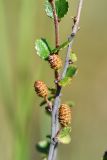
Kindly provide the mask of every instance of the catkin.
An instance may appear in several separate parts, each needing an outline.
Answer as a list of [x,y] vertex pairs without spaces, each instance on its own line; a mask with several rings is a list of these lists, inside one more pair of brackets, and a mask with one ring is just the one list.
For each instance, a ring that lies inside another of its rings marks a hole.
[[57,70],[61,68],[62,66],[62,61],[59,55],[55,54],[51,55],[49,57],[49,62],[52,69]]
[[35,82],[34,85],[35,90],[38,96],[42,97],[46,97],[48,94],[48,89],[46,84],[42,81],[39,80]]
[[59,121],[62,127],[66,127],[70,125],[71,123],[71,107],[70,107],[66,104],[62,104],[59,109]]

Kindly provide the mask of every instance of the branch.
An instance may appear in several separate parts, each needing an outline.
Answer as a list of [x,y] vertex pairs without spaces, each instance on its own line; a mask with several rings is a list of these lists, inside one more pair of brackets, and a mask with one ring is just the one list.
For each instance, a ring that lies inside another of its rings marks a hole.
[[[57,149],[57,145],[56,141],[55,143],[53,139],[55,138],[55,133],[56,135],[58,128],[59,130],[58,122],[58,118],[56,122],[56,117],[58,117],[57,114],[57,112],[58,114],[57,109],[60,104],[60,100],[59,97],[60,89],[61,89],[59,85],[58,84],[57,82],[56,85],[56,91],[57,89],[55,99],[57,99],[55,103],[54,101],[54,104],[52,112],[51,128],[51,142],[48,158],[48,160],[54,160],[56,159]],[[57,49],[59,46],[59,25],[57,13],[56,14],[55,0],[50,0],[50,3],[52,7],[54,20],[55,34],[55,45]],[[59,79],[59,72],[56,70],[54,73],[55,77],[55,81],[58,81]],[[57,55],[59,51],[57,51],[56,53]],[[58,96],[58,100],[57,98]]]
[[[55,34],[55,45],[57,49],[59,46],[59,25],[57,13],[56,14],[55,0],[49,0],[50,3],[52,7],[53,14],[54,20]],[[57,71],[56,70],[54,74],[55,76],[55,80],[58,81],[59,79],[59,72]],[[58,54],[59,51],[55,52]],[[58,85],[56,84],[57,89],[58,87]]]
[[[59,128],[58,125],[58,110],[60,103],[60,97],[62,88],[63,87],[59,86],[58,85],[56,95],[55,97],[54,104],[52,112],[52,125],[51,123],[52,127],[51,125],[52,129],[51,138],[51,142],[49,151],[48,160],[55,160],[53,159],[55,150],[57,143],[57,141],[55,141],[55,137],[57,133]],[[61,78],[64,78],[66,74],[67,69],[69,65],[69,63],[70,51],[71,51],[74,38],[78,30],[80,18],[81,11],[83,3],[83,0],[79,0],[79,4],[75,21],[72,31],[72,32],[70,36],[69,35],[70,43],[67,50],[66,59],[64,67]],[[55,17],[56,18],[57,17],[55,11],[56,10],[53,10],[54,16],[54,24],[56,21]],[[51,0],[51,4],[52,4],[54,8],[52,9],[55,9],[55,2],[54,4],[53,0]],[[57,25],[55,24],[55,28],[56,30],[54,31],[58,31],[57,29]],[[56,34],[58,37],[56,39],[56,43],[57,41],[59,36]]]
[[80,0],[79,3],[79,4],[76,17],[74,17],[74,24],[71,35],[69,36],[68,41],[70,41],[69,45],[68,46],[66,57],[66,59],[63,72],[62,77],[63,79],[65,76],[66,72],[69,65],[70,52],[71,52],[73,42],[74,38],[75,37],[77,32],[79,28],[79,23],[80,19],[81,11],[83,4],[83,0]]
[[[57,49],[59,46],[59,26],[58,17],[56,11],[55,0],[49,0],[52,7],[54,20],[55,34],[55,45]],[[57,70],[56,69],[54,73],[55,77],[55,81],[58,82],[59,78],[59,71]],[[53,136],[51,137],[54,137],[54,133],[56,132],[56,128],[55,127],[51,127],[54,128],[52,130]],[[60,91],[59,90],[59,86],[57,82],[56,84],[56,89],[57,91],[56,92]],[[55,52],[58,54],[59,51]],[[57,96],[57,93],[56,94]],[[54,120],[54,117],[53,118]]]
[[55,30],[55,40],[56,48],[59,47],[59,25],[57,13],[56,13],[55,0],[50,0],[50,3],[52,7],[54,20]]

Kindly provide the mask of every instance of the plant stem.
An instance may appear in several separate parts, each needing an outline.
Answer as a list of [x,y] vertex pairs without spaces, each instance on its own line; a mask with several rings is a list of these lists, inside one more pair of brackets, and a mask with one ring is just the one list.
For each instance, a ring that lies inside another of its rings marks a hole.
[[55,40],[56,48],[59,47],[59,25],[57,13],[56,13],[55,0],[51,0],[50,3],[52,7],[54,20],[55,30]]
[[[57,123],[58,119],[57,118],[58,114],[57,116],[58,112],[58,109],[57,109],[60,104],[59,93],[60,93],[60,89],[61,89],[59,85],[58,84],[57,82],[56,85],[56,91],[57,89],[55,98],[56,100],[58,96],[58,99],[56,105],[54,102],[54,106],[52,112],[51,128],[51,141],[52,139],[51,146],[51,151],[49,153],[49,160],[55,160],[56,155],[57,153],[57,147],[56,142],[54,145],[53,137],[54,139],[55,135],[57,132],[59,128],[58,121]],[[50,0],[50,3],[52,7],[54,20],[55,34],[55,47],[58,48],[59,46],[59,26],[58,17],[56,11],[55,0]],[[59,79],[59,71],[57,70],[56,69],[54,73],[55,77],[55,81],[58,81]],[[59,51],[57,51],[56,53],[57,55]],[[55,152],[56,154],[54,154]]]
[[[59,25],[57,13],[56,14],[55,0],[50,0],[50,3],[52,7],[53,14],[54,20],[55,34],[55,47],[58,48],[59,46]],[[59,78],[59,72],[57,71],[56,70],[54,74],[55,76],[55,80],[58,80]],[[57,55],[59,51],[56,51],[56,53]],[[56,87],[58,88],[57,84]]]
[[70,54],[72,48],[74,37],[75,37],[79,27],[79,23],[80,19],[81,11],[83,4],[83,0],[80,0],[79,3],[78,10],[77,11],[76,22],[75,22],[73,27],[72,32],[68,39],[70,39],[67,41],[71,41],[70,42],[68,46],[66,57],[64,68],[62,76],[62,78],[64,78],[68,67],[69,66],[69,62]]
[[52,129],[51,133],[52,131],[51,136],[51,142],[49,152],[48,160],[53,160],[54,153],[56,144],[58,143],[54,141],[54,139],[57,133],[56,131],[56,127],[58,130],[58,122],[56,125],[56,119],[58,111],[58,108],[60,103],[60,99],[61,87],[59,87],[57,91],[54,103],[52,114],[52,120],[51,129]]
[[[50,149],[49,150],[48,160],[53,160],[55,159],[53,158],[57,156],[54,156],[56,146],[57,145],[57,141],[55,141],[55,138],[58,131],[59,126],[58,123],[58,110],[60,103],[60,98],[62,87],[57,85],[57,90],[54,102],[52,113],[52,122],[51,126],[52,128]],[[64,78],[66,74],[67,69],[69,65],[69,61],[70,51],[71,51],[74,38],[78,30],[80,18],[81,11],[83,3],[83,0],[79,0],[79,4],[76,17],[76,20],[73,27],[72,28],[72,32],[70,36],[69,37],[70,43],[67,50],[66,58],[64,67],[61,78]],[[58,21],[58,19],[55,11],[55,4],[53,0],[49,3],[51,3],[53,9],[54,19],[55,26],[56,40],[57,43],[56,47],[58,47],[59,34],[57,33],[59,33],[57,29],[58,29],[57,26],[58,28],[56,21],[56,17]]]
[[[55,34],[55,45],[57,49],[59,46],[59,26],[58,17],[56,11],[55,0],[50,0],[51,5],[52,7],[54,20]],[[58,81],[59,79],[59,71],[57,70],[56,69],[54,73],[55,77],[55,81]],[[58,129],[58,124],[57,127],[56,124],[55,125],[56,127],[55,127],[51,127],[55,129],[52,129],[52,133],[55,133],[56,133]],[[60,87],[59,86],[57,82],[56,85],[56,89],[57,91],[56,96],[58,92]],[[55,116],[52,118],[52,121],[55,121],[55,123],[56,123],[56,121],[54,120]],[[59,51],[55,52],[58,54]],[[54,134],[53,135],[54,138]]]

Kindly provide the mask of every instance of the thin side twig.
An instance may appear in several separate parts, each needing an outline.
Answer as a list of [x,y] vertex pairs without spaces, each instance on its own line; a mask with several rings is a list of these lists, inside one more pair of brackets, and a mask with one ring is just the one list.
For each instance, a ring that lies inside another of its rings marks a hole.
[[66,59],[63,72],[62,77],[63,79],[65,75],[68,67],[69,65],[70,52],[71,52],[73,41],[76,34],[79,28],[79,23],[80,19],[81,11],[83,4],[83,0],[80,0],[79,3],[76,17],[75,18],[74,25],[72,29],[72,32],[68,39],[70,39],[70,44],[68,46],[66,57]]
[[56,13],[55,0],[50,0],[50,3],[52,7],[54,20],[55,30],[55,39],[56,49],[59,45],[59,25],[57,13]]
[[[52,129],[51,138],[51,142],[49,151],[48,160],[55,160],[53,159],[55,150],[57,143],[58,142],[54,141],[55,137],[57,133],[56,128],[58,129],[58,108],[60,104],[60,98],[62,87],[58,86],[57,89],[56,95],[55,97],[54,104],[52,112],[52,127],[51,125]],[[69,65],[69,63],[70,51],[71,51],[74,38],[78,30],[80,18],[81,11],[83,3],[83,0],[79,0],[79,3],[77,11],[76,20],[72,29],[72,32],[70,36],[69,37],[71,41],[69,45],[67,50],[66,59],[64,67],[61,78],[64,78],[66,74],[67,69]],[[53,0],[52,1],[53,3]]]

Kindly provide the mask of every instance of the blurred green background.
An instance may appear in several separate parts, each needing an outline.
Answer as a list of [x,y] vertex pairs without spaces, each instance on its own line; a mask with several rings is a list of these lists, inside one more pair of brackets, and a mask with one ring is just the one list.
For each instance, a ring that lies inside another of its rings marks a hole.
[[[47,63],[42,61],[36,54],[34,47],[35,39],[42,37],[47,38],[51,45],[54,46],[54,29],[52,21],[44,14],[44,0],[0,0],[0,160],[37,160],[42,159],[40,155],[35,149],[35,145],[39,140],[44,139],[46,134],[50,132],[50,122],[49,117],[44,114],[44,110],[39,107],[40,99],[36,96],[33,87],[34,80],[40,79],[44,80],[49,86],[53,86],[53,71],[49,68]],[[84,0],[84,4],[81,19],[81,28],[75,40],[75,43],[72,49],[78,54],[78,63],[79,71],[77,76],[70,87],[63,89],[63,95],[62,102],[70,100],[75,100],[76,105],[73,109],[72,138],[72,143],[69,145],[60,145],[59,149],[58,160],[100,160],[103,153],[107,148],[107,13],[106,15],[107,7],[107,0]],[[72,0],[70,3],[70,7],[68,15],[63,20],[60,24],[60,33],[61,43],[65,40],[71,31],[72,19],[71,17],[75,15],[75,11],[77,3],[77,0]],[[66,48],[62,55],[65,56]]]

